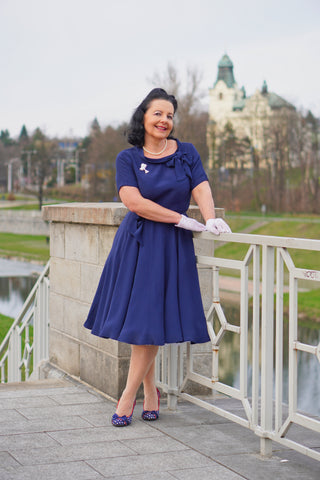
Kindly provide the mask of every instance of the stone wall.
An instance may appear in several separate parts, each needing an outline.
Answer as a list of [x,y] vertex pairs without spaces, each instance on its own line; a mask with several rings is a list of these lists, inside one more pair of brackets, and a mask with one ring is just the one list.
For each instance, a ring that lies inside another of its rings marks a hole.
[[[67,372],[78,377],[114,398],[118,398],[125,384],[130,355],[130,346],[113,340],[96,337],[83,327],[92,300],[107,256],[111,248],[114,236],[127,210],[121,203],[93,203],[83,204],[72,203],[43,207],[43,218],[50,223],[50,254],[51,258],[50,277],[50,344],[49,348],[50,362]],[[211,277],[205,268],[200,273],[200,281],[205,309],[211,302]],[[198,208],[192,206],[189,215],[201,220]],[[200,243],[195,247],[203,252],[205,247]],[[217,216],[223,216],[223,209],[217,209]],[[198,351],[203,353],[203,345]]]
[[42,217],[42,212],[35,210],[30,211],[26,210],[0,210],[0,232],[13,233],[19,234],[34,235],[49,235],[49,224]]

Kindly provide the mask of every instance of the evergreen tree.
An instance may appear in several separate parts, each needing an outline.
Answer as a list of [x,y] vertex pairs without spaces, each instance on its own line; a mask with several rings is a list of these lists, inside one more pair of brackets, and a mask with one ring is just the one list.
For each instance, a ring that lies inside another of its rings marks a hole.
[[8,130],[8,129],[4,130],[1,130],[0,135],[0,141],[4,144],[2,145],[7,146],[14,145],[14,140],[10,138],[10,134]]
[[29,139],[29,136],[25,125],[23,125],[21,129],[21,131],[19,137],[19,143],[22,142],[23,142],[23,143]]

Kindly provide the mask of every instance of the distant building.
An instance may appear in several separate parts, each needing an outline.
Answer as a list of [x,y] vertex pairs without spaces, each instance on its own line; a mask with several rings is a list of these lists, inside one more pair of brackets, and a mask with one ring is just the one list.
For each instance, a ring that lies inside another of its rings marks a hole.
[[[252,96],[246,97],[245,87],[239,88],[235,80],[233,70],[233,64],[228,55],[225,54],[219,62],[217,79],[213,87],[209,89],[209,121],[207,134],[209,153],[209,169],[212,168],[219,141],[219,136],[228,122],[231,124],[238,138],[249,138],[252,146],[259,151],[263,149],[266,128],[270,125],[270,120],[281,112],[287,113],[291,113],[295,112],[295,107],[275,93],[269,91],[265,81],[260,91],[259,88]],[[251,168],[250,156],[248,156],[248,161],[244,163],[244,168]],[[215,146],[212,139],[215,138]]]

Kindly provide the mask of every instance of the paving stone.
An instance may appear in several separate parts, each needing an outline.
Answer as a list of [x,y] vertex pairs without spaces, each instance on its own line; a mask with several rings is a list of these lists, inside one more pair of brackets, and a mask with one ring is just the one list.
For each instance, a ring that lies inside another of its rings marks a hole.
[[309,448],[313,448],[320,447],[320,437],[319,432],[312,431],[302,427],[298,425],[292,424],[286,436],[285,437],[298,443],[302,443]]
[[186,451],[167,453],[162,453],[143,455],[138,455],[130,458],[130,461],[126,461],[122,458],[115,458],[100,460],[91,460],[86,462],[107,478],[117,475],[144,474],[167,471],[167,472],[175,469],[179,470],[185,468],[192,468],[208,466],[212,465],[214,462],[206,457],[191,450],[186,450]]
[[[313,461],[317,463],[317,471],[315,472],[313,468],[308,468],[304,458],[301,465],[297,462],[284,462],[278,455],[264,460],[260,455],[248,454],[217,456],[216,459],[218,462],[238,473],[248,480],[257,480],[257,478],[263,478],[263,480],[274,480],[275,478],[278,480],[319,480],[319,462]],[[285,452],[283,457],[287,457],[287,452]],[[296,457],[297,453],[295,452],[294,456]]]
[[19,409],[31,407],[38,407],[55,406],[58,404],[54,400],[46,396],[34,397],[30,397],[26,396],[19,398],[4,398],[0,399],[0,409]]
[[4,469],[0,469],[1,479],[2,480],[59,480],[63,478],[70,480],[84,480],[101,479],[105,478],[102,476],[84,462],[69,462],[71,463],[66,463],[32,466],[25,466],[17,468]]
[[130,440],[122,440],[122,443],[131,449],[139,454],[155,453],[166,452],[170,452],[189,449],[184,444],[166,436],[160,436],[162,437],[147,438],[143,439],[137,438]]
[[114,413],[115,406],[104,401],[101,402],[93,403],[88,406],[88,404],[70,405],[62,405],[49,407],[27,408],[19,408],[19,412],[27,418],[30,419],[34,419],[40,417],[42,418],[54,416],[60,416],[85,415],[88,413],[104,414],[109,415]]
[[6,409],[7,410],[0,410],[0,434],[1,432],[1,424],[2,422],[6,423],[5,422],[23,421],[25,419],[24,418],[18,411],[14,410],[10,410]]
[[69,417],[65,416],[53,416],[51,417],[39,418],[32,420],[28,420],[22,417],[21,421],[14,421],[4,422],[0,424],[0,434],[4,435],[7,434],[16,434],[48,432],[50,431],[74,429],[81,428],[90,427],[90,424],[85,420],[78,416],[73,416]]
[[164,435],[160,432],[142,424],[136,424],[125,428],[116,428],[111,425],[108,427],[95,427],[84,429],[62,431],[50,432],[50,436],[62,445],[78,444],[92,442],[110,441],[137,438],[142,438],[159,436]]
[[52,399],[58,404],[63,405],[82,404],[95,403],[101,403],[101,397],[88,392],[85,392],[81,393],[59,394],[51,394],[50,397]]
[[154,473],[141,474],[127,475],[122,475],[122,474],[110,477],[103,477],[106,478],[113,478],[116,480],[169,480],[174,480],[176,477],[173,476],[172,473],[168,472],[158,472]]
[[84,460],[105,458],[118,457],[126,457],[138,454],[135,451],[122,443],[118,441],[111,442],[107,441],[105,442],[85,443],[87,444],[64,446],[57,446],[42,448],[15,449],[11,449],[11,454],[14,459],[22,465],[30,465],[56,463],[64,463]]
[[206,480],[243,480],[243,476],[241,476],[224,467],[217,464],[214,464],[209,467],[178,470],[170,471],[174,478],[178,480],[193,480],[197,479]]
[[5,451],[1,452],[0,453],[0,467],[1,465],[0,472],[0,477],[2,480],[1,472],[1,468],[16,467],[20,466],[18,462],[12,457],[9,452]]
[[45,433],[34,433],[30,434],[6,435],[0,435],[0,451],[9,451],[15,448],[24,448],[32,446],[35,447],[45,447],[56,446],[57,442],[52,438]]
[[[250,431],[243,428],[243,435],[242,440],[233,435],[233,429],[224,430],[231,425],[228,424],[224,425],[219,425],[220,429],[217,429],[218,425],[203,425],[186,427],[178,427],[174,426],[168,427],[160,425],[159,429],[163,432],[168,434],[172,437],[182,441],[186,445],[199,451],[213,458],[217,455],[254,452],[258,452],[260,447],[259,439]],[[231,427],[235,427],[233,424]]]
[[[173,418],[175,426],[184,425],[184,426],[191,425],[214,425],[220,423],[230,423],[230,421],[211,412],[202,408],[193,406],[192,404],[178,404],[177,410],[168,410],[164,401],[160,406],[160,416],[162,425],[172,425]],[[135,410],[140,417],[142,410],[142,405],[141,407],[141,412],[138,405]]]
[[3,385],[0,385],[0,400],[8,398],[26,398],[26,390],[28,393],[27,397],[35,397],[55,395],[62,394],[75,394],[80,393],[87,392],[87,389],[82,386],[58,387],[44,388],[35,389],[33,388],[28,388],[26,385],[22,388],[15,390],[5,388],[10,384],[5,384],[3,389]]

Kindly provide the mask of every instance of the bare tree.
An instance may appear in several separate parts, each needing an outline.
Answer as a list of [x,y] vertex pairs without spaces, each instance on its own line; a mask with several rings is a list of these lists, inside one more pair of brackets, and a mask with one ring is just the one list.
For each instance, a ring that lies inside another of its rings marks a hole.
[[43,202],[44,188],[45,181],[48,177],[52,170],[52,160],[57,147],[56,142],[47,138],[41,130],[37,128],[32,138],[30,146],[34,153],[31,158],[31,177],[33,182],[36,186],[39,205],[39,210],[41,210]]
[[109,201],[113,200],[117,195],[115,183],[115,161],[118,153],[129,146],[124,134],[127,128],[127,124],[123,124],[117,128],[108,125],[102,132],[100,129],[92,132],[90,142],[87,153],[87,157],[90,167],[88,173],[90,177],[90,184],[89,199]]
[[208,151],[206,139],[206,133],[208,118],[208,112],[202,108],[201,99],[205,96],[201,87],[202,77],[202,73],[195,67],[190,67],[186,69],[185,82],[182,82],[181,78],[175,66],[168,62],[166,71],[161,74],[155,73],[150,81],[155,86],[163,88],[170,94],[172,94],[178,99],[178,110],[174,120],[174,133],[180,140],[193,143],[197,149],[205,166],[207,164],[208,156]]

